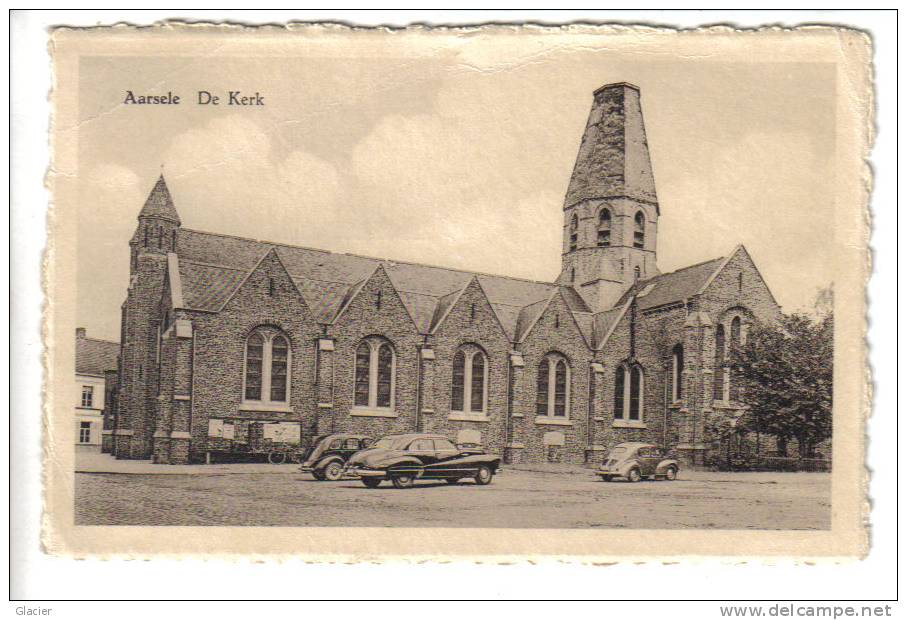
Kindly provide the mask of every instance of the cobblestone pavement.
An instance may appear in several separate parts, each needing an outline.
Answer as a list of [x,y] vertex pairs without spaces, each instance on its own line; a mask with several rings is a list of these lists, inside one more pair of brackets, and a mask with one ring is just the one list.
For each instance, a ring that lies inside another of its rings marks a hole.
[[367,489],[357,480],[318,482],[303,473],[203,473],[159,475],[108,473],[75,473],[75,516],[78,525],[345,526],[404,527],[643,528],[798,529],[829,529],[831,475],[808,473],[730,473],[682,472],[678,481],[603,482],[590,471],[545,472],[510,469],[495,477],[491,485],[480,487],[469,481],[455,486],[429,481],[417,483],[414,488],[399,490],[386,483],[377,489]]

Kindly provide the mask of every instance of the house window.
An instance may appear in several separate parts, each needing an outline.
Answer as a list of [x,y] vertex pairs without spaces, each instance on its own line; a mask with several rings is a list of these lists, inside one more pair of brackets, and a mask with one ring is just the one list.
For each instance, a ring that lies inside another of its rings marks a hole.
[[678,402],[682,399],[684,362],[683,353],[683,346],[677,343],[672,350],[672,401]]
[[602,209],[599,215],[598,227],[597,244],[600,247],[609,247],[611,243],[611,212],[607,209]]
[[573,214],[570,223],[570,235],[569,248],[571,252],[577,249],[578,231],[578,219],[576,214]]
[[643,422],[644,400],[643,394],[644,384],[644,374],[641,366],[635,364],[631,366],[623,365],[618,367],[615,373],[614,406],[614,419],[635,422]]
[[85,444],[90,443],[91,439],[91,422],[80,422],[79,435],[79,443]]
[[452,396],[451,407],[452,411],[465,413],[484,414],[486,407],[487,381],[486,362],[486,356],[482,350],[472,345],[467,345],[457,351],[454,357],[452,380]]
[[570,378],[570,370],[565,358],[559,354],[549,353],[540,362],[537,381],[537,416],[563,418],[569,417]]
[[81,407],[86,408],[92,408],[93,404],[93,386],[82,386],[81,403]]
[[726,379],[725,356],[725,333],[724,326],[720,324],[716,327],[715,338],[715,359],[713,375],[713,400],[722,401],[726,399],[725,392]]
[[636,214],[634,221],[634,237],[633,248],[644,248],[645,242],[645,219],[644,215],[641,211]]
[[355,366],[354,407],[380,408],[392,408],[394,403],[395,381],[395,354],[392,345],[383,338],[373,337],[362,341],[357,348]]
[[288,338],[275,328],[263,327],[257,329],[250,334],[246,341],[244,381],[243,391],[244,401],[267,405],[271,404],[286,405],[289,401],[289,372],[291,365],[291,354]]

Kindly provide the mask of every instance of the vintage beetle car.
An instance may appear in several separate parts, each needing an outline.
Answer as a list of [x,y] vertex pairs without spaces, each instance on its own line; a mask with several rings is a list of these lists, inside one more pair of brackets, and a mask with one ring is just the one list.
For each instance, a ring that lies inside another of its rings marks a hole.
[[500,457],[489,454],[475,446],[458,446],[442,435],[416,433],[384,436],[369,448],[351,456],[343,473],[360,478],[365,486],[375,488],[384,480],[390,480],[397,489],[411,487],[416,479],[427,479],[444,480],[452,485],[464,478],[473,478],[478,485],[488,485],[500,467]]
[[675,480],[679,467],[677,460],[670,458],[665,458],[663,451],[653,444],[637,442],[619,443],[613,448],[599,469],[596,473],[606,482],[610,481],[615,477],[623,477],[630,482],[636,482],[642,479],[652,477],[656,479]]
[[371,445],[371,439],[364,435],[338,433],[318,437],[304,455],[300,471],[311,473],[315,479],[321,481],[325,480],[336,481],[342,477],[344,465],[352,455]]

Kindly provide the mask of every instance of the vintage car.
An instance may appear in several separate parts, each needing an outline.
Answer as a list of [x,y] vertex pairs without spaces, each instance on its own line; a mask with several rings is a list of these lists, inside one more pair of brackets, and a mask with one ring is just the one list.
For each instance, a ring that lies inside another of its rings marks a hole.
[[464,478],[473,478],[478,485],[488,485],[500,467],[500,457],[487,453],[477,446],[458,446],[442,435],[415,433],[385,436],[368,448],[352,456],[347,463],[344,473],[361,479],[364,485],[371,488],[377,487],[383,480],[390,480],[396,488],[407,488],[413,486],[415,480],[420,479],[444,480],[452,485]]
[[637,442],[619,443],[612,449],[599,469],[596,473],[607,483],[616,477],[622,477],[630,482],[634,482],[651,477],[656,479],[675,480],[679,469],[679,463],[674,458],[666,458],[662,450],[653,444]]
[[326,480],[335,481],[342,478],[344,465],[352,455],[371,445],[371,439],[363,435],[339,433],[317,437],[310,448],[303,455],[300,471],[311,473],[315,479],[321,481]]

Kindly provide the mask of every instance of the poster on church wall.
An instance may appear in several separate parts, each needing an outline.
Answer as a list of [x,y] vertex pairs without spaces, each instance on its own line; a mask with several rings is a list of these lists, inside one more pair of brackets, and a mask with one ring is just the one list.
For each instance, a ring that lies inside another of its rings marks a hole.
[[[109,368],[114,411],[91,468],[59,458],[48,459],[46,547],[52,554],[90,556],[222,553],[358,560],[368,557],[553,558],[584,562],[700,556],[821,560],[862,557],[868,549],[863,433],[868,407],[864,342],[870,172],[865,162],[872,140],[871,43],[865,34],[840,26],[742,32],[718,27],[689,31],[590,25],[375,29],[313,24],[257,29],[175,23],[147,28],[55,29],[51,34],[54,72],[52,196],[48,342],[63,343],[81,326],[119,351],[119,367]],[[72,439],[72,402],[57,402],[52,393],[48,454]],[[190,530],[205,517],[231,534],[191,540],[159,534],[171,528]],[[73,351],[53,344],[48,361],[72,394]],[[229,492],[196,497],[192,489],[234,472]],[[230,461],[213,463],[208,452],[232,439]],[[185,474],[157,488],[153,473],[175,469]]]

